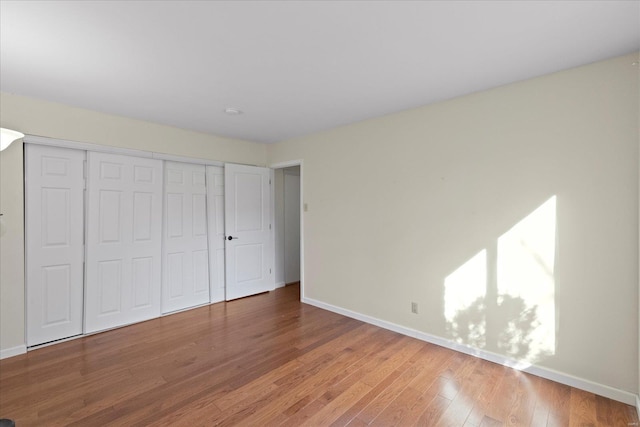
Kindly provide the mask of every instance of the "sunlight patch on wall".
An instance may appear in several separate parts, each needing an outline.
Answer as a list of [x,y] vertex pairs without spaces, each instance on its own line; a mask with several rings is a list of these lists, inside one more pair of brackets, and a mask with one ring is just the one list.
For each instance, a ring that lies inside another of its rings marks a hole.
[[484,301],[487,287],[487,255],[486,250],[482,250],[451,274],[445,280],[445,310],[444,315],[449,327],[454,333],[454,338],[457,342],[470,344],[484,349],[486,341],[486,325]]
[[553,196],[498,239],[497,276],[498,306],[515,301],[520,305],[512,310],[499,310],[508,318],[502,319],[505,326],[499,341],[503,346],[502,350],[508,354],[525,360],[534,361],[545,355],[555,354],[555,280],[554,276],[556,237],[556,196]]
[[478,348],[497,352],[519,361],[530,363],[555,353],[555,277],[556,219],[556,196],[553,196],[510,229],[444,279],[444,314],[448,336],[456,342]]

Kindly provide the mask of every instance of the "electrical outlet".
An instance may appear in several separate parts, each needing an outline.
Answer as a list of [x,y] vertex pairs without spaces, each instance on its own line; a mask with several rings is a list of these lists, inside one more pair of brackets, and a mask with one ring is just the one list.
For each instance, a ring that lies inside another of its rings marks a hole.
[[418,314],[418,303],[416,302],[411,302],[411,312],[415,314]]

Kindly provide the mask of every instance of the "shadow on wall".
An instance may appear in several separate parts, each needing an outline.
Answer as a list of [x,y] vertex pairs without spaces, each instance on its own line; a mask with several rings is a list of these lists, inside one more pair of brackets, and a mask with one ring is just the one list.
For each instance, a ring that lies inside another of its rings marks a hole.
[[556,316],[555,290],[556,216],[556,196],[553,196],[486,248],[478,253],[446,277],[444,284],[444,312],[448,337],[458,343],[501,354],[520,361],[535,363],[545,357],[555,354]]

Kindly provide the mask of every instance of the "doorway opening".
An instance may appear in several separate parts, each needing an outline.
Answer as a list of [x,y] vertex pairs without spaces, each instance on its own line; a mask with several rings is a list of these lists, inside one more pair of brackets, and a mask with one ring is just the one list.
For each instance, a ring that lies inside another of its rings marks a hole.
[[282,164],[273,165],[274,217],[274,280],[275,288],[299,284],[301,298],[304,298],[304,269],[303,230],[302,226],[303,220],[302,173],[302,161],[295,161]]

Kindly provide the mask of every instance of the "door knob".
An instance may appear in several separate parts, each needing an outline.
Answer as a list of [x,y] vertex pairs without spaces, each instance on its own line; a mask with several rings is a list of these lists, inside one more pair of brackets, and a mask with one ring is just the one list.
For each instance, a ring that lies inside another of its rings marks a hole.
[[238,237],[235,237],[229,236],[226,238],[230,241],[234,239],[238,239]]

